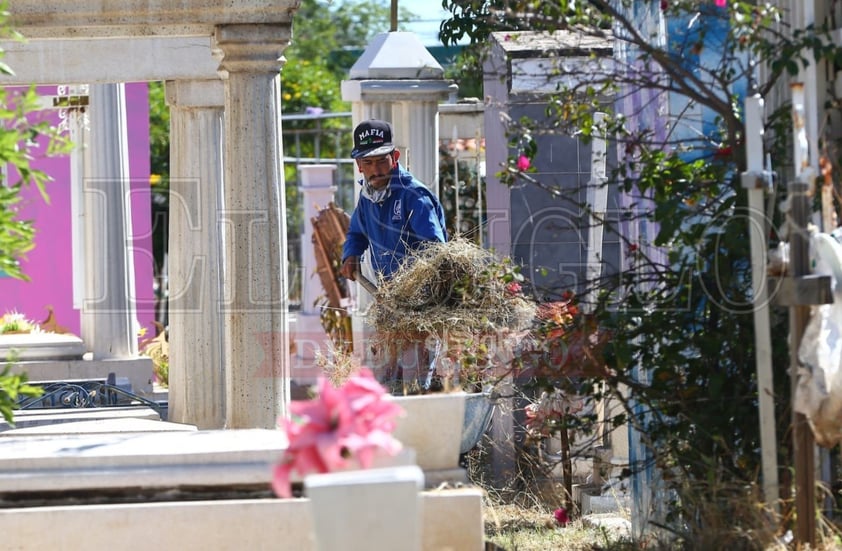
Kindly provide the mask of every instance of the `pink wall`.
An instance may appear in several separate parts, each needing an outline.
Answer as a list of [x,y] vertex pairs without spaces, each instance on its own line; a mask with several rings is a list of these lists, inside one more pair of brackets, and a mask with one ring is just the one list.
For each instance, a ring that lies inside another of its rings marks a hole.
[[[39,158],[36,166],[48,173],[54,180],[46,186],[50,201],[46,205],[35,188],[26,190],[21,217],[35,221],[36,230],[35,247],[23,262],[23,271],[31,279],[27,282],[0,276],[0,314],[14,310],[34,321],[42,321],[47,315],[47,306],[53,306],[58,323],[78,335],[80,326],[79,310],[73,308],[70,191],[70,170],[69,157]],[[135,294],[138,305],[138,318],[140,325],[154,332],[151,322],[154,318],[153,265],[151,243],[150,161],[148,87],[145,83],[126,84],[127,121],[132,197],[132,223],[134,239]],[[50,95],[55,94],[55,87],[41,87],[38,92]]]

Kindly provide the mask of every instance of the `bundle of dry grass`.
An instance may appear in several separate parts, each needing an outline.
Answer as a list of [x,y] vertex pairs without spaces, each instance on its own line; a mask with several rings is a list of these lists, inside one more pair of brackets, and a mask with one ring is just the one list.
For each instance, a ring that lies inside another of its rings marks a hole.
[[507,330],[520,331],[531,325],[536,309],[534,301],[523,295],[516,279],[519,275],[517,269],[510,259],[500,259],[491,252],[460,237],[444,243],[430,243],[408,257],[390,281],[381,281],[374,301],[366,316],[369,323],[379,331],[393,336],[425,334],[444,335],[454,333],[480,334]]

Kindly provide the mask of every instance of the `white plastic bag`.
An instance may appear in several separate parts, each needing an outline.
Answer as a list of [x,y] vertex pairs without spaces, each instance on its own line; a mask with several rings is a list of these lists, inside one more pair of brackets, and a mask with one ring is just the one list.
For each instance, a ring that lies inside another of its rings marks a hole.
[[832,275],[834,282],[834,303],[814,307],[798,350],[799,368],[793,406],[796,411],[805,415],[809,421],[817,444],[829,448],[842,441],[842,245],[828,234],[814,233],[811,238],[811,244],[816,260],[816,272]]

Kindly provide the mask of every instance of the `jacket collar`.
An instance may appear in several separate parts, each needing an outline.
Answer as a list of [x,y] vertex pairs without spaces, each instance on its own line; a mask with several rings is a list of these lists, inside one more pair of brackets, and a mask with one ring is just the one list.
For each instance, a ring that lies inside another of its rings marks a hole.
[[375,204],[381,204],[391,195],[391,191],[396,181],[400,183],[402,178],[405,173],[399,163],[398,163],[396,167],[392,170],[390,180],[382,189],[378,190],[375,189],[364,180],[361,181],[362,187],[361,194]]

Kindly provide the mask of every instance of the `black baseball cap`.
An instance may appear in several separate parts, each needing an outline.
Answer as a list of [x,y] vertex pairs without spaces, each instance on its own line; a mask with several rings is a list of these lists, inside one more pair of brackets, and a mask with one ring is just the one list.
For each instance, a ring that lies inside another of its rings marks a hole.
[[372,119],[361,123],[354,129],[354,147],[350,155],[354,159],[373,156],[385,155],[392,152],[395,148],[393,141],[393,137],[392,127],[390,123],[380,120]]

